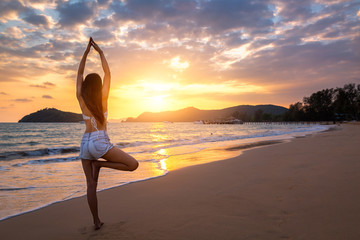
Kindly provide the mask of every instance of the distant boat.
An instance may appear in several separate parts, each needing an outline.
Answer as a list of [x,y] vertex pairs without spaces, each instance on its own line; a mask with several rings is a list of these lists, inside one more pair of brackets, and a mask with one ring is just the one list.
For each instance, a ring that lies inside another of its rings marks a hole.
[[228,120],[224,123],[227,124],[243,124],[243,121],[239,119],[230,119],[232,120]]
[[204,121],[200,120],[192,122],[195,124],[204,124]]
[[242,120],[231,117],[226,120],[222,120],[208,121],[202,122],[205,124],[243,124],[243,121]]

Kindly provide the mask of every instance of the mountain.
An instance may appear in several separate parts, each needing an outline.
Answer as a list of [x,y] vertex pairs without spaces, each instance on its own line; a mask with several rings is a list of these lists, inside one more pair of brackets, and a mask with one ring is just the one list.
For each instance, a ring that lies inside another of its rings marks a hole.
[[143,113],[136,118],[129,118],[125,121],[130,122],[159,122],[163,121],[176,122],[190,122],[200,120],[208,120],[225,119],[231,116],[243,116],[252,117],[257,111],[262,113],[260,114],[282,115],[288,109],[280,106],[270,105],[258,105],[254,106],[248,105],[241,105],[218,110],[202,110],[192,107],[187,108],[175,111],[168,111],[160,112],[156,113],[148,112]]
[[19,122],[76,122],[83,121],[82,116],[81,114],[74,113],[61,111],[57,109],[53,108],[47,108],[43,109],[25,116],[21,119],[20,118]]

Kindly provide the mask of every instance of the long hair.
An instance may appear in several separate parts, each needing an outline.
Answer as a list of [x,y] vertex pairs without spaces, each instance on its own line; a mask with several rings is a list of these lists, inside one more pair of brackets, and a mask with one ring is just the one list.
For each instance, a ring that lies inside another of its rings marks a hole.
[[96,73],[89,73],[85,78],[85,79],[82,84],[81,91],[81,95],[87,107],[97,121],[103,124],[105,121],[102,104],[102,81],[100,76]]

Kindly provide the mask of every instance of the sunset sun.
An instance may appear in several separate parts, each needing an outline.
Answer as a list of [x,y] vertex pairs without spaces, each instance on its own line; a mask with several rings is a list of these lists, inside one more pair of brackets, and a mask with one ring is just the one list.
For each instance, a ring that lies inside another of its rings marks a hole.
[[166,108],[168,105],[166,99],[167,95],[153,95],[155,96],[151,96],[147,97],[147,101],[146,104],[151,110],[156,112],[166,110]]

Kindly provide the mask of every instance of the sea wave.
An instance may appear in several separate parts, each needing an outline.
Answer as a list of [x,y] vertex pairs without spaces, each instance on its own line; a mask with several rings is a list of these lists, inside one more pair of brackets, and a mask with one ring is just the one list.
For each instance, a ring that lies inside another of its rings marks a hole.
[[1,136],[0,135],[0,140],[18,139],[35,138],[39,138],[44,136],[41,134],[5,134]]
[[2,166],[0,166],[0,171],[9,171],[9,168]]
[[27,190],[35,188],[36,187],[10,187],[6,188],[0,188],[0,191],[14,191],[23,190]]
[[136,147],[148,145],[152,145],[156,144],[157,145],[164,144],[168,144],[181,141],[184,139],[166,139],[168,140],[158,141],[153,141],[155,140],[147,141],[143,141],[125,142],[117,142],[116,145],[117,146],[121,148]]
[[32,160],[26,162],[14,164],[10,166],[17,167],[27,165],[45,164],[60,162],[68,162],[80,160],[81,159],[77,156],[74,157],[58,158],[40,159]]
[[0,160],[9,160],[21,158],[32,157],[45,156],[62,154],[75,153],[80,151],[80,148],[77,146],[74,146],[70,147],[66,147],[48,148],[44,148],[32,150],[18,151],[6,152],[0,153]]

